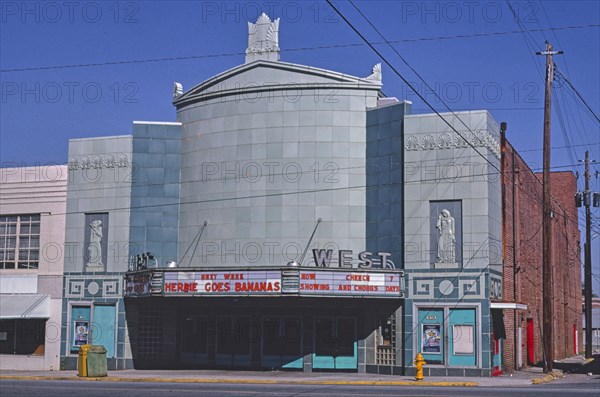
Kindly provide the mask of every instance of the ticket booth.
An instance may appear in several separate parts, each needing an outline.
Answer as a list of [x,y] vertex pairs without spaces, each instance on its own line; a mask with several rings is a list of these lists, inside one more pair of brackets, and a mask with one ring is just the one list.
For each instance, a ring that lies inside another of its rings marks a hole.
[[476,308],[463,307],[418,307],[418,320],[413,333],[418,351],[429,365],[437,365],[445,367],[476,367],[478,363],[478,348],[480,331],[477,327],[476,314]]
[[436,309],[420,308],[418,315],[419,320],[417,328],[413,331],[418,337],[418,350],[428,364],[445,364],[445,321],[443,309]]
[[477,334],[475,315],[475,309],[449,309],[448,334],[448,362],[449,366],[459,366],[463,367],[476,366]]

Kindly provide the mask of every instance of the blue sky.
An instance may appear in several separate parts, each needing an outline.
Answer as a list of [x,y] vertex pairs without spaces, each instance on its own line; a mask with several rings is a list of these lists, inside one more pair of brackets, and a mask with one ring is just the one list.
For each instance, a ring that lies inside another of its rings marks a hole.
[[[320,67],[358,76],[367,76],[379,58],[323,1],[171,1],[78,1],[0,1],[0,84],[0,160],[3,166],[66,163],[68,138],[131,134],[132,120],[175,121],[175,110],[171,103],[173,81],[179,81],[188,89],[218,73],[243,63],[247,39],[247,24],[263,11],[280,19],[281,60]],[[544,57],[533,54],[544,49],[546,39],[565,52],[554,59],[559,70],[569,79],[596,114],[600,114],[600,1],[497,1],[359,1],[356,5],[439,95],[453,110],[488,109],[497,121],[508,122],[508,137],[535,171],[541,166],[544,81]],[[552,128],[552,168],[582,172],[582,167],[574,165],[589,149],[592,158],[600,162],[600,128],[563,82],[555,82]],[[440,112],[446,108],[386,44],[376,47]],[[383,68],[384,94],[414,101],[414,113],[430,111],[385,64]],[[370,41],[383,41],[347,1],[337,1],[337,6]],[[600,295],[600,235],[593,243],[597,291]],[[592,188],[600,191],[600,179],[592,178]],[[600,229],[596,208],[594,228]]]

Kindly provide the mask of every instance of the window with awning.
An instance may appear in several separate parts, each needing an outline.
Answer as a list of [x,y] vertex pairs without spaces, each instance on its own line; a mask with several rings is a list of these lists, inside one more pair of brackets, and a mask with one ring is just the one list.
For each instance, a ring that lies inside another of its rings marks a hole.
[[0,320],[11,319],[46,319],[50,318],[50,298],[48,295],[34,294],[0,294]]
[[27,355],[38,355],[43,356],[45,352],[46,323],[50,316],[50,298],[48,295],[32,294],[4,294],[0,296],[0,354]]

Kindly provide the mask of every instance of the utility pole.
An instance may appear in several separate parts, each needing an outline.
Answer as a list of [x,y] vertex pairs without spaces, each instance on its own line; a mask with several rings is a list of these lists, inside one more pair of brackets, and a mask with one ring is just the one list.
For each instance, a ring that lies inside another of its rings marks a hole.
[[542,344],[545,352],[543,372],[548,373],[552,372],[553,366],[553,303],[554,297],[553,290],[552,267],[552,255],[551,220],[553,214],[551,208],[550,169],[550,155],[551,151],[550,144],[551,110],[552,83],[554,78],[554,70],[553,55],[563,53],[560,51],[553,51],[552,45],[546,41],[546,51],[535,53],[546,56],[546,69],[544,115],[543,160],[543,248],[543,266],[542,270],[543,288],[543,339]]
[[589,181],[590,176],[589,171],[589,153],[586,149],[585,156],[585,187],[584,200],[589,204],[585,206],[586,226],[585,260],[584,266],[585,298],[585,305],[586,325],[585,336],[586,340],[585,349],[585,358],[592,358],[592,283],[591,260],[591,214],[589,202],[589,198],[585,200],[585,198],[590,196]]
[[600,194],[596,192],[591,193],[589,185],[590,174],[589,165],[595,161],[589,159],[589,152],[586,150],[584,163],[585,165],[585,191],[576,193],[576,205],[579,209],[582,205],[585,207],[586,236],[586,240],[584,248],[584,284],[585,288],[584,297],[585,315],[586,321],[585,328],[585,358],[592,358],[592,279],[591,256],[591,206],[597,207],[600,206]]

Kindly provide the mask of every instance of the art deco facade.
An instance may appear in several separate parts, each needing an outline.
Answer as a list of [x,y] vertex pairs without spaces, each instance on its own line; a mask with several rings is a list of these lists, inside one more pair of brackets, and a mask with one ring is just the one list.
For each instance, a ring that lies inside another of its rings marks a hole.
[[[246,62],[186,90],[176,82],[172,101],[177,113],[175,122],[135,121],[131,135],[70,140],[64,242],[63,296],[60,341],[60,368],[75,369],[79,347],[86,343],[105,345],[110,369],[139,368],[170,368],[287,369],[307,371],[337,370],[412,375],[414,355],[422,352],[427,362],[426,375],[489,376],[510,368],[514,317],[523,322],[534,314],[536,302],[513,294],[507,283],[516,268],[508,257],[509,204],[500,126],[486,110],[436,114],[411,114],[411,102],[383,97],[381,66],[376,64],[368,77],[356,77],[328,70],[283,62],[279,60],[278,23],[264,15],[250,25]],[[535,204],[521,200],[516,213],[521,235],[530,233],[528,220],[535,211]],[[565,231],[567,238],[555,248],[579,251],[573,243],[577,224],[555,224],[555,231]],[[582,327],[557,305],[556,327]],[[576,275],[565,280],[561,291],[578,285]],[[571,179],[558,176],[566,192],[573,188]],[[525,269],[525,253],[537,254],[525,248],[517,264]],[[528,288],[518,274],[517,288]],[[565,339],[564,353],[573,348],[565,335]],[[10,213],[25,213],[15,206]]]

